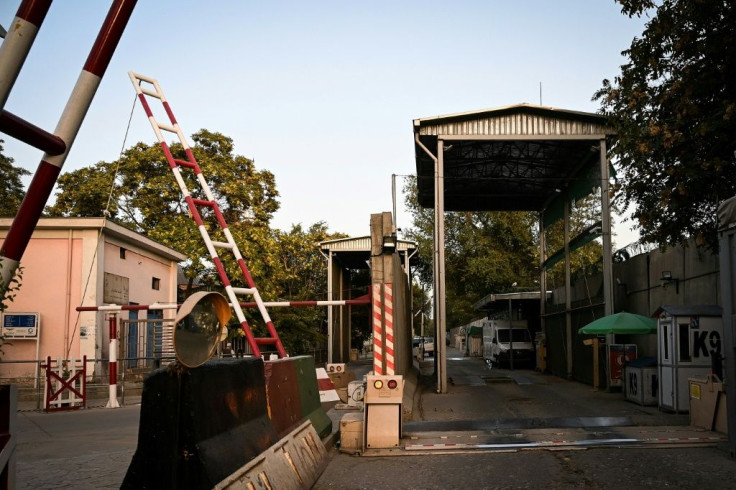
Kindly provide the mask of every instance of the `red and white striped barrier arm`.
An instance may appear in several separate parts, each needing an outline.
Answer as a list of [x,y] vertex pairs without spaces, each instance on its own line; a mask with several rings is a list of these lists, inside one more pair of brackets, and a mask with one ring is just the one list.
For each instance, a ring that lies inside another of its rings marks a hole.
[[[47,201],[57,180],[59,174],[103,76],[130,17],[137,0],[115,0],[110,9],[54,132],[66,144],[66,151],[58,155],[44,154],[0,250],[0,297],[2,297],[9,286]],[[34,2],[24,2],[21,7],[32,4]]]
[[[368,294],[351,300],[309,301],[269,302],[262,303],[267,307],[313,307],[336,306],[357,306],[370,304],[370,298]],[[150,305],[119,305],[115,304],[96,306],[78,306],[75,311],[85,312],[94,311],[128,311],[151,310],[164,310],[177,309],[180,305],[172,303],[155,303]],[[252,308],[259,306],[254,302],[242,302],[239,306]]]
[[[292,301],[270,302],[264,302],[265,307],[312,307],[335,306],[357,306],[370,304],[370,295],[366,295],[350,300],[335,300],[313,301]],[[256,302],[240,302],[241,307],[253,308],[258,306]]]
[[383,365],[383,342],[382,307],[381,284],[372,284],[372,313],[373,335],[373,346],[374,374],[379,375],[384,374]]

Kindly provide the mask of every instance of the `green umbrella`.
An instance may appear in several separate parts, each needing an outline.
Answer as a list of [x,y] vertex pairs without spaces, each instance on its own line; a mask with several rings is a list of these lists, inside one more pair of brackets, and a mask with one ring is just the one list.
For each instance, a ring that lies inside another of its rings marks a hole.
[[577,333],[584,334],[647,334],[656,333],[657,326],[657,322],[652,318],[636,314],[624,312],[620,312],[596,320],[579,329]]

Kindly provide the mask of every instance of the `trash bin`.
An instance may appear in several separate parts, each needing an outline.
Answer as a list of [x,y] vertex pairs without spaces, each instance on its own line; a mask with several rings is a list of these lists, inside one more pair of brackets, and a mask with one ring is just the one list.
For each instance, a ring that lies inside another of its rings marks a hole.
[[658,391],[659,387],[657,371],[657,358],[645,357],[628,362],[624,368],[624,385],[625,399],[636,403],[643,406],[658,406]]

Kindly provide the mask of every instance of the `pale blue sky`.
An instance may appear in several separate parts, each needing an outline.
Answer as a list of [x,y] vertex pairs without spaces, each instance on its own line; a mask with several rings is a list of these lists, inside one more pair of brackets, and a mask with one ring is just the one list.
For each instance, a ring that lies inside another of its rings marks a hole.
[[[184,132],[189,136],[202,127],[233,137],[237,153],[254,159],[257,166],[274,172],[282,206],[271,224],[280,229],[326,221],[330,229],[356,236],[369,234],[369,214],[391,210],[391,174],[415,173],[412,119],[526,102],[539,104],[539,83],[543,83],[543,105],[594,113],[599,106],[590,99],[604,79],[616,76],[624,59],[620,54],[642,30],[644,20],[624,18],[614,0],[376,1],[368,3],[344,1],[248,1],[140,0],[65,165],[66,171],[118,158],[135,94],[126,72],[130,70],[158,79]],[[66,0],[54,2],[5,108],[48,130],[54,129],[109,6],[109,1]],[[42,153],[3,135],[6,154],[27,170],[35,171]],[[140,107],[136,106],[126,147],[138,141],[155,142],[154,134]],[[0,1],[0,24],[8,29],[20,1]],[[625,245],[631,238],[625,225],[617,227],[616,244]],[[399,205],[398,227],[408,226],[409,217]]]

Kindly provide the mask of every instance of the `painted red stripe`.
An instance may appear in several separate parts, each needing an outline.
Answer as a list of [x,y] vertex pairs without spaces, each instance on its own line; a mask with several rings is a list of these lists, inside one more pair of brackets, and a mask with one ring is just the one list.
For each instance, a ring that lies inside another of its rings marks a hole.
[[217,270],[224,287],[230,286],[230,282],[221,261],[219,257],[214,257],[213,262]]
[[102,78],[107,68],[124,30],[138,0],[115,0],[110,9],[88,57],[84,66],[84,70]]
[[40,27],[43,22],[52,2],[51,0],[24,0],[19,7],[16,16],[32,24],[37,27]]
[[177,122],[169,105],[168,102],[164,101],[163,100],[162,104],[166,113],[168,116],[172,124],[177,124]]
[[154,117],[152,112],[145,96],[145,94],[141,93],[139,95],[138,93],[138,98],[141,103],[145,113],[148,118]]
[[214,201],[213,211],[214,211],[216,219],[220,225],[224,232],[224,230],[228,229],[228,226],[226,222],[216,201]]
[[317,379],[319,390],[320,391],[325,391],[334,390],[334,386],[332,382],[329,378],[319,378]]
[[7,111],[4,110],[0,112],[0,131],[45,152],[46,154],[54,156],[64,153],[66,149],[66,144],[63,139],[56,135],[52,134],[29,122]]
[[176,160],[173,156],[168,145],[165,141],[161,141],[160,145],[170,166],[171,169],[176,168],[177,164],[176,165]]
[[193,219],[198,226],[203,226],[203,222],[194,200],[191,196],[186,196],[185,200],[188,206]]
[[243,274],[247,284],[249,288],[254,288],[256,287],[248,268],[243,259],[241,258],[242,259],[238,259],[238,264]]
[[201,173],[201,170],[193,153],[190,147],[185,150],[185,154],[187,155],[188,160],[194,164],[194,170],[197,175]]
[[26,195],[22,202],[0,250],[0,255],[19,262],[25,250],[55,184],[61,168],[42,160],[30,184]]
[[109,382],[112,386],[117,384],[117,362],[109,362]]

